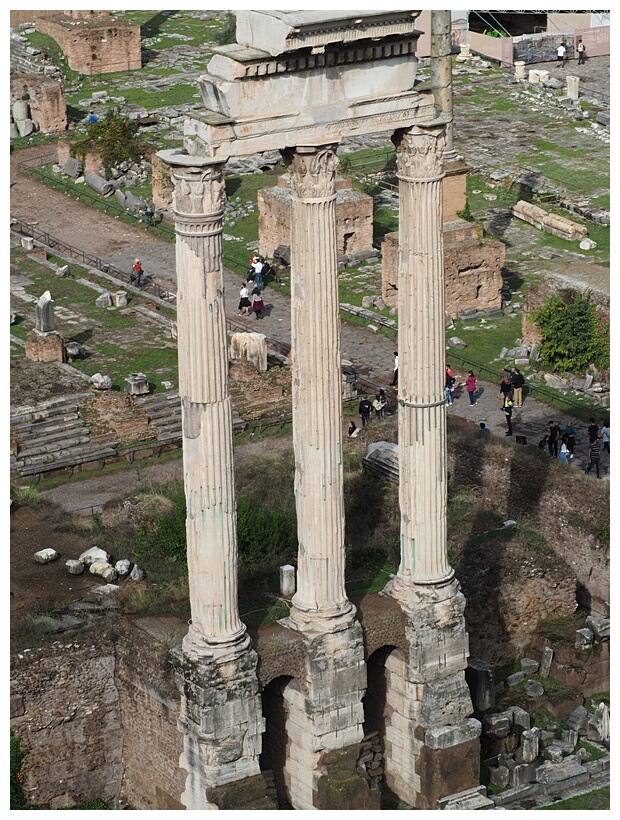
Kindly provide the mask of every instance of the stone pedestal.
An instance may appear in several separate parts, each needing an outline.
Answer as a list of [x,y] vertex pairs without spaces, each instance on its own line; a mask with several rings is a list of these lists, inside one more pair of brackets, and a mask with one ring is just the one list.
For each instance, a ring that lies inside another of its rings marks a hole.
[[525,61],[514,61],[515,75],[515,79],[520,80],[525,80],[526,78]]
[[569,99],[573,100],[577,100],[579,97],[579,92],[580,78],[576,76],[566,75],[566,92]]
[[25,345],[25,352],[26,358],[32,361],[43,362],[55,361],[66,362],[67,356],[64,341],[61,335],[56,332],[51,332],[43,334],[34,331],[27,339]]
[[241,360],[252,362],[258,371],[267,371],[267,343],[265,334],[240,332],[232,335],[230,342],[230,357],[231,361]]
[[145,374],[141,373],[133,373],[124,378],[124,391],[129,394],[134,395],[144,395],[149,393],[149,387],[148,380]]

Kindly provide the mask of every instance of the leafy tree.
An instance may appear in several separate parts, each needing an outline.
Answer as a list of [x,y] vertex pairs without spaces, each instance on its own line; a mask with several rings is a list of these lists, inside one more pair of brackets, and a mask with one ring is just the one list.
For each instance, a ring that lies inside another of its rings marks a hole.
[[601,322],[591,301],[589,291],[584,294],[574,290],[565,290],[549,297],[540,308],[532,313],[532,319],[538,326],[543,339],[542,355],[547,366],[556,371],[569,372],[582,371],[591,363],[603,370],[608,369],[610,356],[609,325]]
[[234,43],[236,42],[236,17],[233,12],[227,11],[222,29],[215,35],[215,42],[219,45],[224,45]]
[[83,159],[89,151],[98,152],[101,157],[104,170],[108,175],[112,168],[125,161],[134,162],[140,162],[146,151],[146,145],[138,139],[136,123],[113,111],[108,111],[105,117],[89,125],[87,137],[72,146],[71,153]]

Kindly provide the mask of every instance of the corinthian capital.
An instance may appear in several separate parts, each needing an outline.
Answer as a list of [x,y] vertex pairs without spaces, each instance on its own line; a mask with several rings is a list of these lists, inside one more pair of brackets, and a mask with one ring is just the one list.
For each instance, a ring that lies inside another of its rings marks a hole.
[[396,148],[398,176],[414,179],[431,179],[439,177],[442,173],[443,161],[443,156],[446,144],[446,134],[444,126],[431,129],[422,129],[415,126],[409,129],[396,130],[391,138]]
[[335,193],[335,181],[338,162],[336,154],[337,144],[315,146],[299,146],[293,149],[285,149],[282,154],[289,171],[292,188],[300,198],[321,198],[330,196]]
[[225,186],[223,174],[223,164],[219,164],[205,168],[173,168],[173,178],[175,182],[175,210],[180,213],[209,215],[223,212],[225,197]]

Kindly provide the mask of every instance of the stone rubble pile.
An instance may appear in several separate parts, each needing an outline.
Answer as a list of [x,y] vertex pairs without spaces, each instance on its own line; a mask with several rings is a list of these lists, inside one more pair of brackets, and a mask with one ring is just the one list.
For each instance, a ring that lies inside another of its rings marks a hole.
[[384,763],[383,765],[384,754],[378,731],[374,731],[365,735],[360,745],[360,754],[357,761],[357,765],[370,780],[373,785],[380,788],[384,772]]

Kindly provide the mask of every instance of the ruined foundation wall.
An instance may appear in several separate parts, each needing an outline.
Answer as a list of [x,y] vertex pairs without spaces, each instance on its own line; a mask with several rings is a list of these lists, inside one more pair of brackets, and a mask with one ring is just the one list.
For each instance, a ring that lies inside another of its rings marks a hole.
[[[352,189],[350,180],[338,177],[336,199],[336,231],[337,253],[342,255],[371,250],[373,246],[373,198],[360,191]],[[259,213],[259,252],[266,257],[271,257],[275,249],[281,244],[290,245],[291,196],[289,187],[285,185],[288,175],[282,175],[278,186],[259,190],[257,198]]]
[[112,17],[84,20],[68,23],[64,14],[57,13],[54,17],[37,18],[36,25],[39,31],[52,37],[62,49],[72,70],[88,75],[139,69],[142,67],[141,54],[140,26],[127,23]]
[[[478,227],[459,219],[444,225],[445,305],[446,313],[454,317],[459,316],[463,310],[470,308],[484,309],[501,307],[501,292],[503,281],[501,272],[505,262],[505,246],[501,241],[478,237]],[[382,298],[389,307],[398,307],[398,253],[399,233],[386,234],[382,247]]]
[[67,126],[67,113],[62,84],[57,80],[24,74],[12,74],[10,82],[10,97],[11,105],[18,100],[22,99],[26,93],[29,98],[30,118],[37,124],[40,131],[44,133],[51,133],[66,130]]
[[22,746],[28,753],[23,766],[25,777],[23,788],[28,800],[44,808],[57,808],[98,798],[113,804],[118,797],[122,774],[123,756],[121,709],[121,697],[115,681],[115,661],[113,645],[98,634],[96,647],[88,635],[67,637],[49,647],[30,650],[14,655],[11,660],[11,728],[22,741]]

